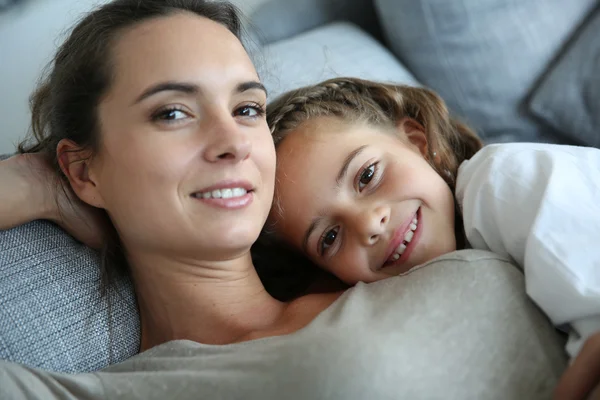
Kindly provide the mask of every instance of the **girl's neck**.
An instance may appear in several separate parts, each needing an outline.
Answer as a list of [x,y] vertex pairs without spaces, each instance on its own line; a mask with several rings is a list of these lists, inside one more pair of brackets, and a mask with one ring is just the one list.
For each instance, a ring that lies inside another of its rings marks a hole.
[[141,257],[130,259],[140,312],[142,332],[141,351],[171,340],[185,339],[208,344],[227,344],[243,340],[248,337],[259,336],[257,332],[273,329],[283,318],[287,305],[276,300],[267,293],[256,272],[249,253],[237,259],[219,262],[205,263],[167,259],[155,256],[145,260]]

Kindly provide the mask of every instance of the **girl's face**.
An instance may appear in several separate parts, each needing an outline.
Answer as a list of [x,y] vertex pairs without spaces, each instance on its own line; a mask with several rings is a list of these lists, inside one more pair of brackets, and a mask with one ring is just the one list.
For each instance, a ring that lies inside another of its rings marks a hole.
[[292,132],[279,144],[276,177],[276,204],[271,213],[271,219],[279,236],[320,265],[347,283],[353,284],[359,281],[369,282],[404,273],[412,268],[438,256],[456,249],[454,226],[454,201],[450,188],[424,158],[427,144],[424,134],[409,121],[399,125],[398,132],[391,132],[365,124],[349,124],[332,117],[323,117],[302,124],[296,131]]
[[99,105],[98,114],[101,133],[100,151],[92,158],[88,173],[92,188],[83,194],[87,202],[107,210],[127,250],[194,260],[218,261],[244,254],[259,235],[272,203],[275,167],[275,150],[264,115],[266,93],[246,52],[236,37],[220,24],[189,13],[181,13],[144,22],[122,33],[113,46],[111,65],[113,75],[111,88]]

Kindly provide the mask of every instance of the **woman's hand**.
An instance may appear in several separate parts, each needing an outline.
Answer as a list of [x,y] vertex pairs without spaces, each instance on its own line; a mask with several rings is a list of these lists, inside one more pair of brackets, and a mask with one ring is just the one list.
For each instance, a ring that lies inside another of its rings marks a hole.
[[600,400],[600,332],[588,338],[578,355],[560,379],[559,383],[555,391],[554,400]]
[[0,162],[0,229],[8,229],[36,219],[48,219],[52,212],[52,208],[49,200],[51,192],[51,171],[40,154],[20,154]]
[[7,229],[38,219],[45,219],[53,221],[83,243],[93,248],[97,248],[101,246],[106,224],[105,217],[100,210],[87,205],[80,201],[56,174],[45,160],[42,154],[33,153],[16,155],[0,162],[0,230]]

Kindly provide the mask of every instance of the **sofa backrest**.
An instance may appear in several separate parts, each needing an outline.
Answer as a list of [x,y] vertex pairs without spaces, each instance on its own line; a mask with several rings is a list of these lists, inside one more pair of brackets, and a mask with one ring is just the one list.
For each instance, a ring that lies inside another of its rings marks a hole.
[[382,36],[374,5],[372,0],[298,0],[292,1],[270,0],[259,6],[250,16],[252,30],[257,32],[258,39],[263,45],[289,38],[316,27],[335,21],[346,21],[354,23],[379,40]]

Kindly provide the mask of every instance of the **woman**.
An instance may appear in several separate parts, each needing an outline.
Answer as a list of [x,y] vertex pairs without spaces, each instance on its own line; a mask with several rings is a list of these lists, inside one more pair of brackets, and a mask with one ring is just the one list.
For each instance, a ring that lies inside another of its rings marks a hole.
[[[34,98],[33,111],[37,143],[24,150],[41,151],[64,177],[77,199],[106,212],[115,235],[103,253],[108,265],[118,263],[133,277],[141,319],[143,354],[101,373],[71,376],[43,372],[5,363],[0,364],[0,393],[3,398],[28,397],[57,398],[277,398],[365,398],[428,397],[545,398],[564,367],[560,342],[540,315],[521,295],[511,289],[523,279],[508,262],[488,253],[463,253],[447,258],[443,268],[431,268],[407,280],[391,279],[379,285],[359,286],[344,293],[310,294],[285,304],[268,295],[251,262],[250,251],[267,217],[273,197],[275,161],[274,148],[264,116],[266,95],[252,64],[238,38],[239,23],[230,6],[194,0],[117,0],[98,9],[79,24],[57,54],[51,73]],[[47,195],[32,194],[41,204],[29,199],[25,210],[18,202],[25,191],[2,194],[2,205],[19,205],[20,213],[3,213],[3,228],[45,215]],[[3,161],[1,184],[21,180],[34,156]],[[483,293],[470,283],[490,280]],[[424,291],[435,279],[448,283]],[[484,297],[488,300],[471,305],[470,297]],[[508,331],[497,328],[508,321],[515,326]],[[477,321],[485,317],[486,323],[460,323],[456,321]],[[433,312],[426,319],[422,317],[424,307]],[[485,264],[486,268],[473,268],[469,265]],[[523,360],[511,366],[514,357]]]

